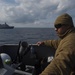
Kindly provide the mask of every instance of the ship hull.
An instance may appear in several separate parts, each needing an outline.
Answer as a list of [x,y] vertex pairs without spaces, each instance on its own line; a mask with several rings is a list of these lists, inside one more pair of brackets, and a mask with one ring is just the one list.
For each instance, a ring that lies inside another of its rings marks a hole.
[[15,27],[11,26],[13,27],[0,27],[0,29],[13,29]]
[[9,26],[5,21],[5,24],[0,24],[0,29],[13,29],[15,27],[13,26]]
[[[1,74],[4,75],[39,75],[40,72],[41,74],[42,69],[43,69],[51,62],[48,63],[44,62],[47,63],[43,65],[45,66],[37,65],[34,64],[40,64],[41,60],[40,62],[41,59],[46,59],[51,56],[51,57],[54,56],[55,52],[54,51],[53,53],[54,49],[50,47],[43,46],[31,45],[35,48],[34,49],[36,52],[38,58],[35,59],[31,58],[31,52],[29,49],[28,53],[27,53],[23,56],[23,60],[20,62],[23,63],[23,66],[21,64],[21,68],[19,71],[17,68],[15,69],[10,66],[8,67],[10,68],[4,67],[2,68],[7,70],[7,73],[5,74]],[[17,55],[17,52],[19,48],[19,45],[15,44],[11,45],[12,44],[6,44],[8,45],[4,45],[0,46],[0,53],[5,53],[9,55],[11,58],[13,62],[15,60],[16,63],[17,59],[16,61],[15,59]],[[35,67],[36,65],[38,68],[38,69]],[[1,71],[3,69],[1,68],[0,68]],[[26,66],[28,67],[23,67],[25,66]],[[26,71],[27,68],[28,71]],[[8,74],[11,73],[12,72],[12,74]],[[31,46],[30,44],[29,46]],[[42,67],[39,67],[40,66]]]

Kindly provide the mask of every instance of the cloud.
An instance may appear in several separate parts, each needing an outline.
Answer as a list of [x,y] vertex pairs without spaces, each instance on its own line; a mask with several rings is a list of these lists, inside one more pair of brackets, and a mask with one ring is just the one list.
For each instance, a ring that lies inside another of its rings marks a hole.
[[[4,0],[0,1],[0,22],[4,22],[17,23],[26,24],[30,23],[28,24],[32,23],[36,25],[38,22],[40,26],[42,23],[43,25],[47,23],[47,24],[51,23],[52,24],[57,16],[62,13],[67,12],[71,14],[71,15],[75,13],[72,13],[75,12],[75,7],[74,9],[75,5],[75,0],[64,0],[66,1],[62,0]],[[73,12],[71,12],[72,10]]]
[[58,5],[57,8],[56,12],[57,11],[58,12],[62,12],[62,13],[70,10],[75,7],[75,1],[73,0],[64,0],[66,1],[61,0]]

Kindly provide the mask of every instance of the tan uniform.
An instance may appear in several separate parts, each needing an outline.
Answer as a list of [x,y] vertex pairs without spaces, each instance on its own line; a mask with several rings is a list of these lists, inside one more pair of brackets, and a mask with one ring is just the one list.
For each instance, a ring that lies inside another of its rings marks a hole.
[[75,29],[71,29],[70,31],[66,33],[64,37],[60,40],[52,40],[44,41],[45,45],[53,47],[56,49],[56,52],[53,60],[52,61],[40,75],[73,75],[75,74],[71,74],[73,69],[75,65]]

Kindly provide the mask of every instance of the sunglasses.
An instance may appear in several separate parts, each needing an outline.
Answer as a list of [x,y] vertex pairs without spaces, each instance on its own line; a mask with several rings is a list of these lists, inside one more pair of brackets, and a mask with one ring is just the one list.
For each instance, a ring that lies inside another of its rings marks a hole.
[[57,24],[56,23],[55,28],[57,28],[57,29],[62,27],[64,25],[62,24]]

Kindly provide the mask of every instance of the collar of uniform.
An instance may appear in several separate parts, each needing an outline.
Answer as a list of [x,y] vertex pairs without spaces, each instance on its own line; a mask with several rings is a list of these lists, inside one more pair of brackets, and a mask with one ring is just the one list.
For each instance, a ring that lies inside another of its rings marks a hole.
[[75,28],[74,27],[69,29],[63,34],[58,34],[59,38],[63,39],[65,37],[70,33],[73,31],[75,31]]

